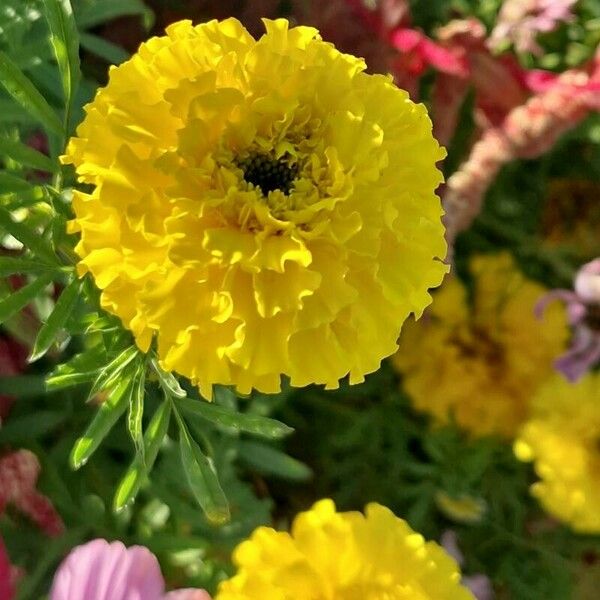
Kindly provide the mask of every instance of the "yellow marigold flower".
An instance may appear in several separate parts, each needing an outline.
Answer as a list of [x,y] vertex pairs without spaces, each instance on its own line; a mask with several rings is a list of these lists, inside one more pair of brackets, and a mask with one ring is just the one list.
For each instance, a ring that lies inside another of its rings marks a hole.
[[365,515],[358,512],[337,512],[332,500],[322,500],[314,505],[312,509],[298,515],[294,521],[291,534],[264,527],[257,529],[250,539],[237,546],[233,559],[239,570],[234,577],[220,584],[216,600],[382,600],[473,600],[472,594],[460,584],[460,571],[455,561],[435,542],[427,542],[387,508],[374,503],[367,506]]
[[266,392],[278,392],[282,373],[297,387],[317,382],[333,389],[347,373],[354,384],[379,367],[382,358],[394,353],[400,327],[410,313],[420,314],[431,299],[427,289],[439,285],[447,268],[438,260],[445,255],[440,201],[434,192],[442,178],[434,164],[445,155],[433,137],[425,107],[410,102],[407,93],[395,87],[390,77],[366,74],[363,60],[340,53],[311,27],[288,28],[287,20],[265,21],[266,34],[256,41],[235,18],[194,26],[187,20],[168,26],[165,37],[150,38],[129,61],[111,70],[109,83],[86,108],[87,115],[69,144],[64,162],[75,164],[81,182],[96,185],[92,193],[76,192],[72,203],[76,214],[71,230],[80,232],[80,273],[91,272],[102,293],[102,307],[119,316],[145,351],[155,335],[162,366],[191,378],[208,397],[213,383],[234,384],[242,394],[254,388]]
[[558,375],[541,388],[532,403],[531,418],[527,421],[514,445],[515,454],[521,461],[534,461],[535,470],[541,481],[532,485],[532,493],[549,513],[568,524],[577,532],[600,534],[600,374],[589,374],[573,385]]
[[403,375],[403,384],[415,407],[430,414],[443,424],[452,418],[460,426],[477,435],[496,434],[513,437],[526,416],[529,400],[539,386],[553,371],[552,362],[565,346],[568,331],[563,308],[557,304],[550,306],[542,321],[534,316],[534,306],[545,291],[540,285],[526,279],[516,268],[510,254],[502,254],[476,257],[471,264],[474,290],[469,302],[465,286],[456,278],[447,280],[437,294],[430,311],[419,323],[410,322],[404,328],[393,363]]

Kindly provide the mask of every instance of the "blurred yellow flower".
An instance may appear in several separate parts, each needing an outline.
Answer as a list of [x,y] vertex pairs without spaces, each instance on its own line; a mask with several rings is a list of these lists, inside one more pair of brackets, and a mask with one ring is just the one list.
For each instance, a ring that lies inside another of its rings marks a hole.
[[577,532],[600,534],[600,375],[590,374],[573,385],[559,375],[542,387],[532,403],[531,418],[527,421],[514,445],[515,454],[521,461],[534,461],[535,471],[541,480],[532,486],[532,494],[537,498],[548,513],[567,523]]
[[445,253],[440,201],[434,191],[443,178],[435,165],[445,154],[434,139],[425,106],[415,104],[385,76],[367,75],[363,60],[340,53],[311,27],[288,28],[287,20],[265,21],[266,34],[256,41],[236,19],[193,26],[188,20],[168,26],[166,36],[149,39],[129,61],[111,70],[108,84],[86,108],[87,115],[68,147],[64,162],[75,164],[80,181],[96,186],[91,193],[75,192],[72,232],[79,232],[80,273],[90,272],[101,291],[102,307],[120,317],[142,350],[147,350],[155,336],[162,366],[191,378],[208,397],[213,383],[232,384],[240,391],[278,392],[281,375],[287,375],[294,387],[317,382],[333,389],[347,373],[354,384],[379,367],[382,358],[394,353],[401,325],[411,312],[418,316],[431,301],[428,289],[440,283],[447,269],[439,260]]
[[460,584],[460,571],[455,561],[435,542],[427,542],[387,508],[375,503],[367,505],[366,516],[358,512],[338,513],[332,500],[321,500],[309,511],[299,514],[294,521],[291,534],[264,527],[257,529],[248,541],[243,542],[234,552],[234,561],[238,568],[237,574],[220,585],[215,600],[473,600],[472,593]]
[[456,278],[447,280],[436,296],[430,311],[419,323],[410,322],[404,327],[399,343],[399,350],[392,361],[403,376],[403,384],[415,407],[430,414],[443,424],[452,419],[460,426],[477,435],[496,434],[513,437],[527,414],[529,400],[539,385],[553,373],[553,361],[562,351],[569,334],[563,307],[551,305],[541,321],[534,316],[534,306],[545,291],[540,285],[526,279],[515,266],[509,253],[476,257],[471,264],[474,289],[470,303],[466,287]]

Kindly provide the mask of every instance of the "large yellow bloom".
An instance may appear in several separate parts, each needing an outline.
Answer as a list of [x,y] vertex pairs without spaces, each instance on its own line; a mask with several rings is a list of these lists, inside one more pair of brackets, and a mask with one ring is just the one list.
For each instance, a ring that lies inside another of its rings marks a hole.
[[532,486],[532,493],[549,513],[572,526],[574,530],[584,533],[600,533],[600,375],[590,373],[574,385],[558,375],[541,389],[532,403],[532,415],[523,428],[514,446],[517,457],[524,461],[534,461],[535,471],[541,480]]
[[257,529],[248,541],[243,542],[234,552],[234,561],[238,567],[238,573],[220,586],[215,600],[473,600],[472,594],[460,584],[460,572],[454,560],[435,542],[427,542],[388,509],[378,504],[368,504],[365,515],[358,512],[337,513],[332,500],[321,500],[309,511],[299,514],[294,521],[291,534],[264,527]]
[[471,264],[474,287],[471,302],[467,297],[466,287],[456,278],[447,280],[436,296],[430,311],[419,323],[409,322],[401,334],[399,351],[394,358],[394,364],[403,373],[403,384],[415,407],[430,414],[443,423],[453,418],[458,425],[477,435],[495,434],[513,436],[526,416],[529,400],[539,386],[553,371],[552,362],[565,346],[568,330],[563,309],[557,304],[549,307],[542,322],[534,316],[534,306],[545,291],[541,286],[525,278],[515,266],[509,254],[476,257]]
[[442,178],[434,164],[445,155],[431,135],[431,124],[424,107],[413,103],[388,77],[365,74],[363,60],[340,53],[309,27],[288,28],[287,20],[265,21],[267,34],[255,41],[235,18],[196,26],[185,20],[168,27],[167,36],[149,39],[129,61],[111,70],[109,83],[86,108],[87,115],[69,146],[64,161],[75,164],[81,182],[96,185],[93,193],[75,193],[73,231],[80,231],[80,272],[91,272],[102,293],[102,306],[122,319],[144,351],[155,335],[163,367],[190,377],[209,396],[212,383],[233,384],[240,391],[279,391],[281,374],[287,375],[295,387],[317,382],[334,388],[347,373],[354,384],[379,367],[382,358],[395,352],[399,327],[411,312],[419,315],[431,299],[427,289],[440,284],[446,269],[438,258],[445,255],[440,202],[434,192]]

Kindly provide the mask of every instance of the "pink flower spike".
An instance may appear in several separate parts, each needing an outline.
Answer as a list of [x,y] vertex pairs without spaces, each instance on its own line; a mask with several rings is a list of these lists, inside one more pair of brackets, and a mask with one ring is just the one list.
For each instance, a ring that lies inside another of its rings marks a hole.
[[74,549],[61,564],[55,576],[49,600],[211,600],[204,590],[180,590],[165,594],[165,584],[157,559],[147,548],[140,546],[125,547],[121,542],[110,543],[102,539],[96,539]]

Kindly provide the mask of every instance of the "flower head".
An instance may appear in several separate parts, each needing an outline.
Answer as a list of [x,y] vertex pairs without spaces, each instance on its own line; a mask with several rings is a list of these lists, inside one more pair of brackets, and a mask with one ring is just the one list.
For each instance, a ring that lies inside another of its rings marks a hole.
[[287,20],[265,21],[267,33],[257,41],[234,19],[194,26],[186,20],[169,26],[166,36],[148,40],[129,61],[111,71],[108,84],[86,108],[87,115],[68,148],[65,161],[75,164],[81,181],[95,186],[93,193],[75,192],[72,231],[79,231],[80,273],[91,272],[102,293],[102,306],[119,317],[133,333],[140,349],[147,350],[155,336],[163,368],[188,376],[208,396],[214,383],[232,384],[240,391],[278,392],[282,374],[296,387],[318,382],[332,388],[348,373],[353,384],[378,367],[382,358],[394,352],[399,328],[410,313],[420,314],[430,300],[428,289],[440,283],[447,268],[438,260],[445,255],[440,202],[433,192],[442,179],[434,164],[445,155],[431,135],[431,123],[423,106],[415,104],[385,76],[364,74],[364,61],[339,52],[309,27],[288,28]]
[[600,408],[600,376],[589,374],[574,385],[558,375],[540,390],[532,404],[532,415],[523,428],[514,446],[517,457],[524,461],[534,461],[535,471],[541,480],[532,486],[532,493],[549,513],[568,524],[575,530],[582,533],[600,533]]
[[574,382],[581,378],[588,370],[600,361],[600,259],[595,259],[581,267],[575,278],[574,291],[563,289],[552,290],[543,296],[536,306],[536,313],[540,316],[544,313],[548,304],[555,300],[562,300],[566,305],[569,322],[573,329],[573,334],[570,348],[555,360],[555,366],[569,381]]
[[471,263],[474,285],[472,304],[468,301],[466,287],[456,279],[448,280],[439,291],[428,315],[419,323],[411,323],[405,327],[400,339],[398,352],[392,360],[403,376],[403,384],[415,407],[430,414],[443,424],[452,418],[460,426],[477,435],[495,434],[513,436],[527,414],[528,401],[537,388],[552,372],[552,360],[564,346],[568,332],[562,309],[548,311],[542,324],[534,315],[534,307],[543,290],[541,286],[525,278],[518,270],[508,254],[476,257]]
[[134,546],[127,548],[119,542],[110,543],[101,539],[96,539],[73,550],[61,564],[56,574],[50,595],[50,600],[211,600],[206,591],[190,589],[164,593],[164,582],[157,559],[149,550],[140,546]]
[[469,600],[474,598],[468,590],[460,585],[460,573],[456,562],[435,542],[427,542],[387,508],[374,503],[367,506],[365,515],[358,512],[337,513],[332,500],[321,500],[312,509],[297,516],[294,522],[291,534],[264,527],[257,529],[249,540],[242,543],[234,552],[234,561],[238,567],[238,572],[233,578],[222,583],[216,596],[217,600],[265,600],[307,598],[318,600],[377,600],[383,598],[398,600]]

